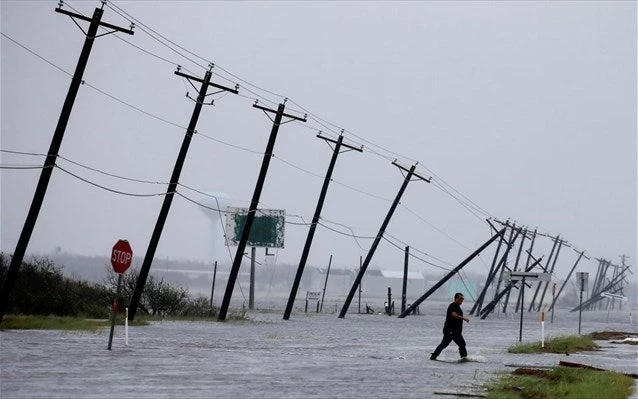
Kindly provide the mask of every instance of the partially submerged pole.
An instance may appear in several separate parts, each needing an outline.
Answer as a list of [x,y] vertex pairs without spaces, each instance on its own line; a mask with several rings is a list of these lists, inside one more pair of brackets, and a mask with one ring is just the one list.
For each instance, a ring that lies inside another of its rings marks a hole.
[[332,258],[333,255],[330,255],[330,257],[325,280],[324,284],[322,297],[320,307],[320,312],[322,311],[325,294],[330,270]]

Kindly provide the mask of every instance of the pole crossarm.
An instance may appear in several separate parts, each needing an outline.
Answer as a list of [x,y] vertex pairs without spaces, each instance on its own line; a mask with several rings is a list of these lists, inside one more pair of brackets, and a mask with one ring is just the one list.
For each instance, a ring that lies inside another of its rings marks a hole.
[[[299,117],[294,115],[288,114],[284,112],[282,116],[286,117],[303,122],[307,122],[307,117],[305,114],[304,117]],[[277,110],[275,110],[262,106],[258,104],[253,104],[254,109],[255,108],[260,109],[266,112],[277,113]]]
[[[55,8],[55,12],[70,16],[71,18],[75,18],[90,22],[92,21],[92,18],[79,14],[68,11],[61,8]],[[133,35],[134,31],[130,29],[123,28],[115,25],[103,22],[99,22],[99,26],[106,27],[104,28],[112,29],[115,31]]]
[[[429,178],[424,177],[420,175],[413,171],[411,173],[412,175],[417,177],[422,180],[427,181],[425,182],[430,183],[431,181],[431,177]],[[410,172],[410,170],[403,166],[397,163],[396,160],[392,162],[393,165],[406,172]],[[419,164],[417,163],[413,166],[415,167]]]
[[[235,89],[227,87],[211,82],[207,82],[207,85],[210,86],[226,91],[230,92],[234,94],[238,94],[239,92],[237,88],[239,86],[235,86]],[[196,81],[200,83],[204,83],[204,79],[185,74],[178,70],[174,72],[174,74],[183,77],[187,79]]]
[[[360,152],[363,152],[363,146],[359,147],[359,148],[346,144],[342,142],[340,147],[346,147],[346,148]],[[321,135],[320,131],[316,136],[316,137],[332,143],[337,144],[337,140],[332,139],[328,137],[324,136]]]

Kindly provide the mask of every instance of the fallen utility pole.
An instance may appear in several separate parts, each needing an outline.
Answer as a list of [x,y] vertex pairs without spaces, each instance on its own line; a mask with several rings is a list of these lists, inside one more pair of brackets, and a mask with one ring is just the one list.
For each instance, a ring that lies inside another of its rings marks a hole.
[[90,22],[89,28],[85,35],[85,40],[53,135],[27,216],[11,259],[9,267],[0,290],[0,322],[8,308],[10,295],[16,283],[21,265],[38,217],[58,155],[63,138],[79,88],[83,81],[83,76],[95,38],[103,35],[97,35],[97,31],[100,26],[113,30],[109,34],[116,31],[133,35],[132,29],[126,29],[102,22],[103,8],[95,8],[92,18],[61,9],[63,2],[54,11],[69,16],[74,20],[78,19]]
[[416,163],[408,170],[394,161],[391,163],[400,169],[407,172],[401,187],[384,220],[367,255],[351,288],[338,318],[344,318],[357,289],[361,282],[363,276],[372,258],[390,220],[405,190],[413,175],[426,182],[429,183],[430,179],[420,176],[414,172],[418,163]]
[[[276,111],[262,106],[256,102],[252,107],[262,110],[270,118],[269,113],[275,114],[271,131],[262,162],[258,178],[242,232],[228,280],[222,304],[221,305],[218,317],[219,320],[225,320],[237,277],[241,264],[245,248],[247,244],[252,226],[255,216],[271,158],[272,158],[275,144],[280,125],[295,120],[306,122],[306,117],[303,118],[285,113],[285,99],[284,102],[280,103]],[[285,122],[281,122],[284,116],[291,119]]]
[[162,205],[143,261],[132,297],[129,309],[129,320],[134,320],[145,285],[164,226],[176,191],[183,165],[185,161],[192,137],[196,132],[196,125],[202,108],[207,95],[209,85],[220,90],[213,94],[225,91],[238,94],[237,87],[234,89],[215,84],[210,82],[213,65],[211,64],[203,79],[191,76],[180,72],[180,66],[174,73],[175,75],[186,78],[190,81],[196,81],[201,83],[201,85],[192,115],[178,155]]
[[323,136],[319,133],[317,137],[323,139],[327,142],[335,143],[332,157],[327,171],[309,230],[293,284],[284,314],[283,319],[288,320],[292,311],[299,286],[307,260],[312,243],[317,224],[318,224],[329,184],[332,179],[332,173],[342,146],[352,150],[362,152],[362,148],[357,148],[343,143],[343,135],[341,134],[336,141]]
[[502,228],[498,233],[493,236],[480,247],[470,255],[438,282],[432,287],[422,296],[412,304],[404,311],[399,315],[399,318],[403,318],[411,312],[433,293],[439,288],[447,281],[457,273],[468,263],[479,254],[493,242],[498,238],[503,236],[505,232],[506,228]]

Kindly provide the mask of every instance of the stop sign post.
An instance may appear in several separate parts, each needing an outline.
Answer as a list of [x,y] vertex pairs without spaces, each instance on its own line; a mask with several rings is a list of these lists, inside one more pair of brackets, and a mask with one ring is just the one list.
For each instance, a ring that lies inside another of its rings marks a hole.
[[108,346],[108,350],[111,350],[113,336],[114,332],[115,321],[117,310],[117,304],[119,300],[122,279],[122,275],[131,265],[133,256],[133,252],[131,247],[127,240],[118,240],[112,249],[111,256],[111,262],[113,269],[118,275],[117,291],[112,310],[111,319],[111,326]]

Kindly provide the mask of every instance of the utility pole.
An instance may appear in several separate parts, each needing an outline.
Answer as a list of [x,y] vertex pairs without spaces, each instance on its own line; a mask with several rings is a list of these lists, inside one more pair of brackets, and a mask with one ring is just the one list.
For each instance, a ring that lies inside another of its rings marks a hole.
[[129,320],[134,320],[139,304],[141,297],[166,220],[179,182],[179,178],[183,167],[192,137],[196,132],[196,126],[202,107],[207,96],[207,92],[209,85],[220,90],[209,95],[226,91],[231,93],[238,94],[237,86],[233,89],[210,82],[213,66],[211,63],[203,79],[191,76],[180,72],[180,66],[174,74],[185,78],[193,85],[192,81],[196,81],[201,83],[197,99],[195,101],[195,106],[174,167],[163,203],[145,255],[131,300],[129,311]]
[[405,310],[407,301],[406,297],[407,295],[407,287],[408,273],[409,251],[409,246],[405,246],[404,263],[403,283],[402,288],[402,296],[401,312],[402,314]]
[[327,268],[326,277],[324,283],[323,291],[322,296],[320,308],[320,312],[322,312],[323,304],[325,296],[325,294],[327,286],[328,279],[330,271],[331,263],[332,259],[332,255],[330,255],[329,263]]
[[310,227],[308,233],[291,291],[284,314],[283,319],[288,320],[291,313],[306,263],[315,232],[321,213],[327,191],[336,162],[342,146],[352,150],[362,152],[362,148],[356,148],[342,143],[343,139],[342,133],[336,141],[322,136],[320,132],[316,137],[323,139],[327,142],[335,144],[332,157],[326,174]]
[[380,241],[382,238],[386,228],[405,190],[413,175],[429,183],[431,179],[425,178],[415,173],[414,172],[418,163],[416,163],[408,170],[404,167],[396,163],[396,160],[391,163],[400,169],[407,172],[404,179],[403,183],[380,228],[361,268],[352,286],[340,313],[339,318],[344,318],[356,291]]
[[[494,254],[493,261],[489,271],[483,288],[481,291],[470,312],[470,315],[474,315],[476,312],[480,312],[485,295],[489,286],[492,282],[495,275],[496,274],[495,269],[497,259],[500,252],[500,249],[504,240],[504,236],[502,235],[497,246],[497,248]],[[509,222],[506,222],[505,227],[507,229]]]
[[[547,259],[544,269],[545,272],[547,272],[550,263],[553,257],[553,255],[559,240],[560,240],[559,236],[558,236],[554,238],[554,242],[548,258]],[[540,290],[541,285],[539,283],[536,288],[536,290],[533,297],[528,309],[528,312],[531,312],[534,307],[537,296]]]
[[95,38],[102,35],[97,35],[97,31],[100,26],[113,30],[108,34],[116,31],[132,35],[133,24],[129,30],[107,23],[101,22],[105,2],[103,1],[102,8],[95,8],[92,18],[64,10],[61,3],[55,11],[64,15],[69,15],[77,25],[76,19],[90,22],[89,28],[85,35],[85,41],[79,57],[73,77],[64,102],[36,188],[26,219],[11,260],[10,265],[0,291],[0,322],[8,308],[10,295],[16,283],[21,265],[38,217],[57,158],[58,154],[79,87],[83,82],[83,76]]
[[252,310],[254,309],[254,292],[255,292],[254,288],[255,282],[255,269],[256,247],[252,246],[254,247],[251,247],[251,261],[250,276],[249,299],[249,309]]
[[509,258],[509,254],[520,233],[520,229],[516,227],[514,222],[510,228],[509,245],[506,249],[504,254],[501,260],[502,264],[494,293],[494,300],[496,297],[500,288],[501,283],[503,279],[504,272],[507,267],[507,262]]
[[[624,268],[625,268],[626,264],[625,263],[628,257],[628,256],[623,254],[622,256],[621,254],[621,267]],[[623,300],[619,301],[619,310],[622,310],[622,301]],[[623,289],[622,287],[621,289],[621,295],[623,295],[624,294]]]
[[[526,228],[522,230],[521,239],[516,258],[514,266],[513,271],[517,271],[520,258],[526,237],[527,232]],[[503,313],[505,313],[509,302],[510,292],[508,292],[504,301],[503,308]],[[516,308],[515,311],[517,310]]]
[[[532,236],[529,249],[527,251],[527,258],[524,270],[528,267],[531,259],[534,245],[536,236],[537,234],[537,229],[535,229],[532,235]],[[518,312],[520,306],[520,311],[523,312],[524,307],[522,303],[521,302],[521,298],[523,294],[523,290],[519,291],[519,297],[517,301],[517,305],[516,310]]]
[[[360,280],[358,288],[358,312],[360,315],[361,311],[361,301],[362,285]],[[362,256],[360,256],[360,271],[362,267]],[[388,306],[390,306],[389,303]]]
[[[562,240],[560,240],[556,253],[556,254],[552,263],[551,269],[550,269],[548,274],[553,275],[557,260],[559,256],[560,252],[561,249],[563,245],[568,245],[566,241]],[[548,280],[545,284],[543,291],[538,304],[537,310],[539,313],[542,309],[542,306],[546,292],[550,282]]]
[[568,274],[565,280],[561,286],[558,292],[554,297],[551,305],[548,309],[548,311],[553,311],[554,309],[555,304],[559,297],[574,271],[582,257],[584,257],[589,260],[588,256],[583,256],[585,251],[581,251],[575,263]]
[[210,307],[214,306],[213,305],[214,292],[215,284],[217,269],[217,261],[215,261],[214,264],[214,268],[213,273],[211,290]]
[[[286,99],[284,102],[280,103],[276,111],[262,106],[256,102],[253,107],[261,110],[265,113],[275,113],[275,117],[262,162],[258,178],[242,232],[228,280],[223,300],[218,317],[219,320],[225,320],[235,284],[243,256],[244,251],[247,244],[250,232],[255,216],[271,158],[272,158],[276,139],[279,128],[281,124],[296,120],[306,123],[306,115],[302,118],[284,113]],[[281,122],[284,116],[291,119],[285,122]]]

